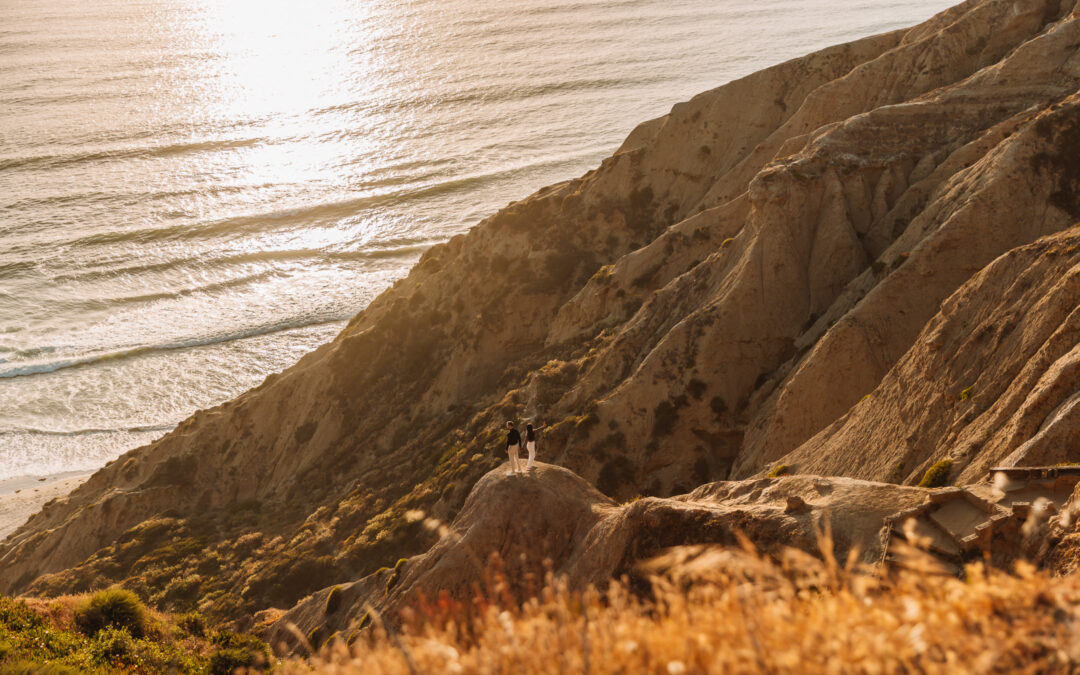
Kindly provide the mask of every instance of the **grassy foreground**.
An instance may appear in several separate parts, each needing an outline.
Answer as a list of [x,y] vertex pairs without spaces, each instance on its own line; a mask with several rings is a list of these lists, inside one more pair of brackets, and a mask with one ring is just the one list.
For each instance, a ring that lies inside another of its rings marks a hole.
[[334,643],[313,660],[284,662],[280,672],[287,673],[623,673],[840,673],[1076,672],[1080,665],[1080,575],[1056,578],[1022,564],[1011,574],[970,565],[965,581],[940,574],[931,561],[912,552],[910,570],[882,576],[865,569],[793,553],[776,563],[746,552],[713,550],[677,551],[652,564],[672,573],[653,580],[653,600],[644,601],[628,591],[625,583],[615,584],[606,592],[574,593],[552,580],[537,598],[520,605],[478,599],[466,607],[441,599],[408,614],[404,627],[391,633],[378,622],[349,647]]
[[250,636],[208,629],[198,614],[172,615],[151,611],[130,591],[114,588],[83,596],[65,596],[49,600],[0,598],[0,675],[63,675],[78,673],[201,673],[226,675],[241,667],[262,669],[270,665],[270,655],[266,644]]
[[[550,576],[536,597],[521,604],[513,600],[505,582],[497,578],[466,604],[445,597],[420,601],[394,630],[377,617],[349,646],[335,640],[313,658],[273,664],[273,671],[288,675],[314,673],[656,673],[669,675],[741,672],[802,673],[1060,673],[1080,671],[1080,574],[1056,578],[1023,563],[1011,574],[971,564],[963,581],[942,573],[932,559],[911,548],[906,570],[889,573],[790,551],[778,562],[745,550],[690,547],[674,550],[641,567],[642,577],[613,584],[605,591],[576,592]],[[264,644],[252,638],[204,628],[196,615],[163,615],[132,604],[133,595],[114,589],[89,596],[69,596],[49,601],[0,598],[0,675],[83,673],[228,673],[272,667]]]

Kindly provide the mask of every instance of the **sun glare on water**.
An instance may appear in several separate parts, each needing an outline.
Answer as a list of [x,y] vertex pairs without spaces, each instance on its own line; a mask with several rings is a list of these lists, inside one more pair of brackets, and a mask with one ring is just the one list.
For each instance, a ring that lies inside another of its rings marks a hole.
[[248,156],[246,182],[273,184],[292,183],[300,185],[323,181],[347,181],[339,169],[375,152],[371,136],[342,133],[320,114],[363,101],[379,81],[377,58],[365,43],[377,29],[362,4],[328,0],[301,3],[282,0],[201,0],[187,19],[193,40],[204,44],[209,61],[201,65],[210,72],[214,89],[204,101],[206,115],[245,122],[253,128],[236,130],[238,135],[258,136],[262,141],[239,149]]
[[[376,47],[381,28],[368,4],[329,0],[298,2],[282,0],[197,0],[175,28],[189,35],[206,88],[189,102],[199,118],[232,121],[233,158],[221,167],[215,179],[249,189],[261,186],[294,187],[290,194],[278,200],[283,213],[302,206],[313,188],[339,194],[342,201],[362,196],[363,176],[379,162],[381,134],[369,104],[385,78],[381,72],[385,51]],[[292,230],[284,241],[263,237],[245,242],[244,248],[318,249],[363,240],[370,224],[337,222]]]

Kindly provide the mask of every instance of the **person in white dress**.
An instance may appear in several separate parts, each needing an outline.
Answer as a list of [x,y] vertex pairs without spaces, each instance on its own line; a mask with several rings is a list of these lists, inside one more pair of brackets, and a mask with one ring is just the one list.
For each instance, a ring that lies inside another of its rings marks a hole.
[[526,470],[535,470],[536,447],[537,443],[538,431],[545,426],[542,424],[534,429],[532,423],[527,423],[526,428],[525,443],[528,454],[528,460]]

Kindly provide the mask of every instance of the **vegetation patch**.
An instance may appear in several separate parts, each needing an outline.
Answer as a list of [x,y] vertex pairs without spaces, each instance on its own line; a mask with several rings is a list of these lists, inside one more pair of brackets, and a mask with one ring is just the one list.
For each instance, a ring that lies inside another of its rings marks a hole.
[[615,495],[621,487],[631,482],[634,478],[637,469],[633,462],[623,455],[618,455],[608,460],[602,467],[597,478],[596,486],[599,490],[608,495]]
[[[651,560],[650,568],[671,569],[670,579],[636,588],[633,579],[612,582],[604,591],[576,592],[565,585],[548,585],[535,600],[522,606],[506,599],[484,602],[489,611],[467,612],[480,598],[468,598],[436,608],[400,633],[369,631],[354,642],[352,651],[326,649],[319,664],[299,660],[284,664],[281,675],[327,674],[485,672],[499,670],[491,664],[520,664],[502,668],[502,672],[556,672],[559,664],[574,663],[566,672],[582,672],[583,657],[591,654],[592,672],[686,674],[726,673],[947,672],[966,671],[964,664],[986,663],[988,672],[1066,673],[1075,670],[1075,625],[1062,617],[1072,617],[1080,591],[1080,574],[1062,578],[1026,567],[1020,575],[969,565],[965,579],[903,570],[882,576],[876,570],[815,560],[774,561],[766,556],[752,556],[739,566],[703,564],[707,557],[680,562],[676,553]],[[747,580],[748,566],[760,581]]]
[[249,672],[255,670],[267,670],[272,664],[271,652],[268,645],[260,639],[250,635],[225,631],[219,631],[214,636],[212,641],[217,649],[210,655],[208,671],[213,675],[230,675],[240,668],[246,668]]
[[219,631],[211,642],[191,626],[191,616],[173,617],[167,614],[153,614],[140,605],[142,636],[134,636],[127,626],[106,623],[89,635],[79,621],[88,615],[113,616],[129,623],[132,610],[130,598],[116,595],[106,598],[105,591],[81,600],[69,595],[46,603],[39,600],[28,602],[0,596],[0,673],[52,674],[83,673],[102,675],[121,672],[154,675],[169,673],[232,673],[235,668],[214,668],[216,644],[257,645],[258,657],[250,656],[242,664],[247,667],[264,668],[270,666],[270,654],[265,644],[253,637]]
[[149,487],[186,486],[194,484],[197,467],[197,461],[191,454],[181,456],[171,456],[156,467],[144,486]]
[[118,587],[97,592],[76,606],[74,610],[75,623],[83,633],[93,636],[102,630],[109,627],[126,629],[131,636],[142,637],[146,630],[146,608],[136,595],[130,591]]
[[306,444],[314,435],[318,426],[318,422],[308,422],[298,427],[294,433],[294,439],[297,444],[300,445]]
[[178,627],[190,635],[196,637],[204,637],[206,634],[206,625],[203,616],[197,612],[190,612],[181,614],[176,617],[176,623]]
[[613,454],[618,454],[626,450],[626,438],[624,433],[619,430],[608,435],[598,443],[591,447],[591,456],[598,461],[606,461]]
[[897,483],[903,478],[905,466],[905,462],[901,460],[896,463],[893,468],[890,479],[892,483],[893,482]]
[[678,419],[678,411],[682,408],[686,406],[688,402],[686,396],[680,395],[677,397],[660,402],[654,410],[652,437],[657,438],[663,437],[669,435],[674,429]]
[[716,420],[719,422],[723,420],[728,410],[728,406],[722,397],[718,396],[714,396],[710,401],[710,408],[713,412]]
[[951,471],[953,463],[951,459],[944,459],[937,462],[926,471],[918,486],[926,488],[936,488],[945,486],[949,484],[949,475]]
[[771,478],[775,478],[786,475],[790,475],[792,472],[792,466],[785,464],[777,464],[772,470],[768,472],[767,476]]

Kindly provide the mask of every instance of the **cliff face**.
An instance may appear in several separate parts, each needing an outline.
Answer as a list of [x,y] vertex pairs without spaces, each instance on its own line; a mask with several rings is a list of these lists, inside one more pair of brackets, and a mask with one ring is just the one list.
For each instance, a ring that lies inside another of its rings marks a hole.
[[234,617],[268,606],[287,607],[310,591],[361,576],[433,542],[432,534],[404,515],[415,508],[447,520],[460,510],[473,483],[496,464],[502,424],[508,418],[546,419],[543,458],[567,466],[615,497],[683,492],[715,479],[749,477],[782,458],[795,469],[911,483],[932,460],[952,456],[961,480],[978,480],[990,463],[1049,457],[1072,420],[1070,233],[1031,244],[1080,220],[1080,16],[1073,2],[1053,0],[971,0],[913,28],[823,50],[707,92],[634,130],[616,153],[583,177],[543,189],[425,254],[410,275],[378,298],[333,341],[234,401],[195,415],[157,443],[126,453],[67,498],[51,504],[0,545],[0,591],[49,593],[125,582],[163,605]]

